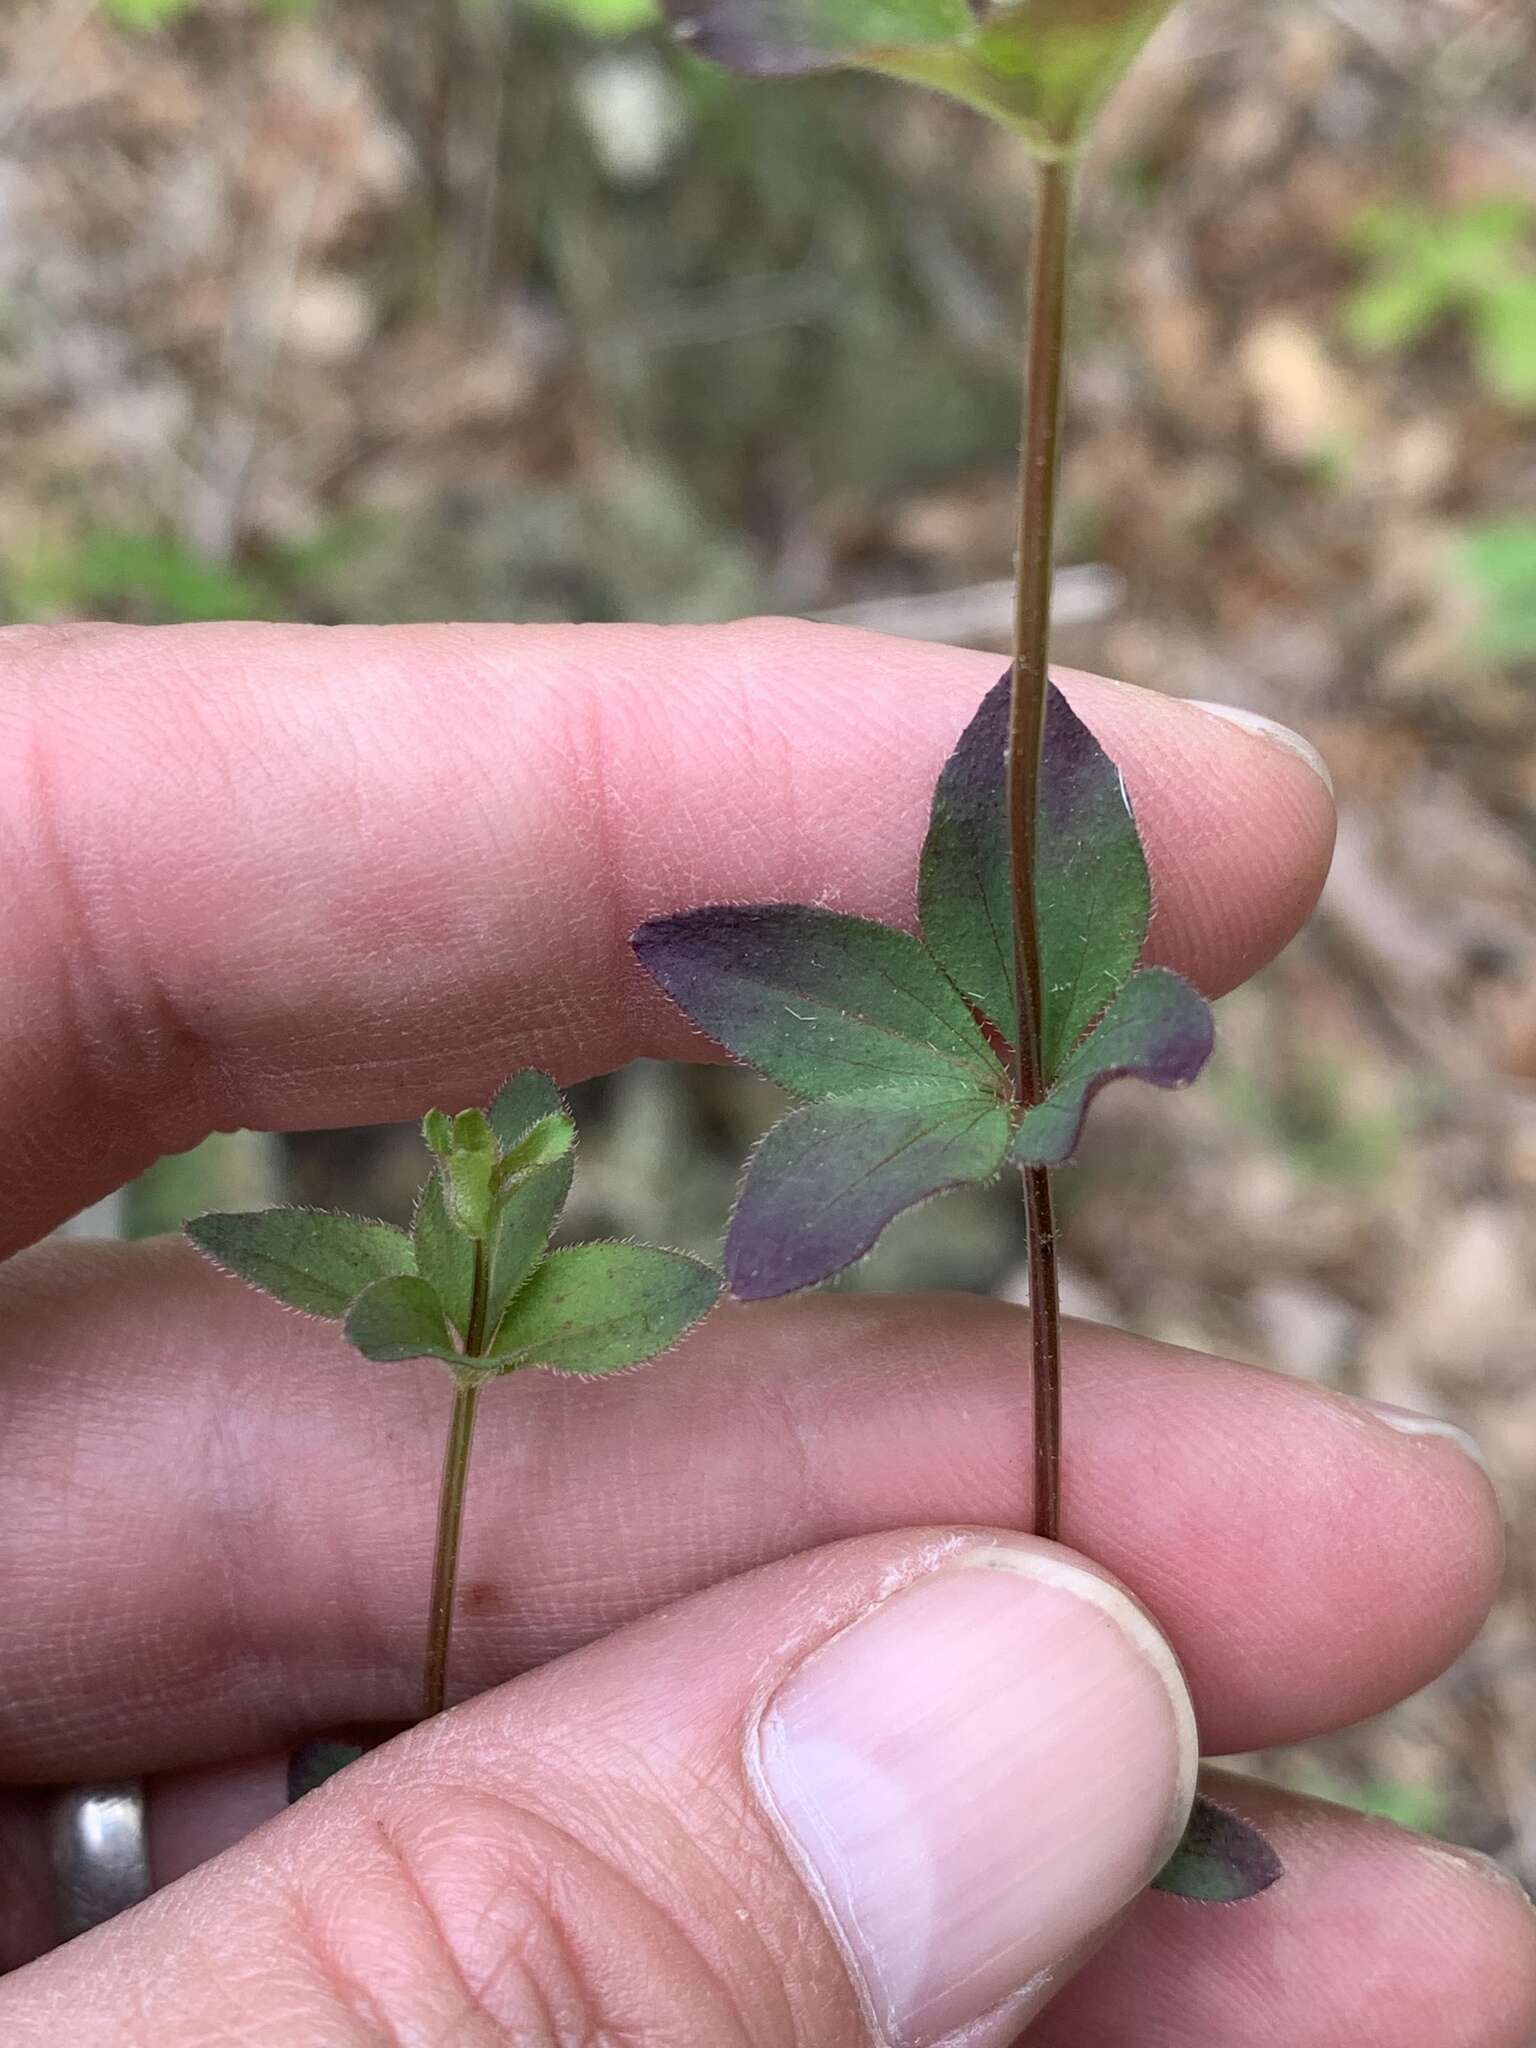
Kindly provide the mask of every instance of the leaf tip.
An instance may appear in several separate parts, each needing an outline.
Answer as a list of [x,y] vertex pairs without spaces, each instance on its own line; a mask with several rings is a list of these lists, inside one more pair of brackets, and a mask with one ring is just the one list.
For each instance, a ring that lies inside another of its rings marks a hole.
[[1210,1799],[1197,1797],[1180,1844],[1153,1882],[1152,1889],[1197,1903],[1234,1904],[1253,1898],[1272,1887],[1284,1874],[1284,1867],[1272,1844],[1258,1828]]

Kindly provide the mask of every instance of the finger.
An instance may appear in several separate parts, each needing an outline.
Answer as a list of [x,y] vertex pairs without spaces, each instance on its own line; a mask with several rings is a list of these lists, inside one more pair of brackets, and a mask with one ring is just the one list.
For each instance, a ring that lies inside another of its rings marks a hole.
[[[1219,1773],[1205,1774],[1208,1793],[1262,1828],[1284,1862],[1285,1881],[1237,1913],[1147,1895],[1026,2037],[1030,2048],[1082,2048],[1085,2043],[1114,2042],[1118,2048],[1182,2048],[1215,2041],[1231,2048],[1478,2048],[1526,2048],[1536,2032],[1536,1920],[1524,1891],[1496,1863],[1393,1826]],[[287,1805],[285,1759],[273,1758],[162,1781],[149,1791],[154,1882],[166,1885],[245,1836]],[[41,1830],[27,1842],[28,1859],[9,1862],[17,1908],[36,1929],[48,1882]],[[36,1948],[11,1951],[15,1965],[52,1943],[39,1931]],[[0,1911],[0,1970],[6,1964],[7,1919]]]
[[1509,1875],[1485,1859],[1364,1816],[1212,1773],[1209,1791],[1263,1828],[1284,1862],[1286,1875],[1272,1890],[1236,1909],[1212,1909],[1156,1895],[1145,1897],[1102,1953],[1028,2036],[1028,2048],[1078,2048],[1111,2041],[1119,2048],[1186,2048],[1186,2044],[1220,2043],[1222,2048],[1509,2048],[1527,2048],[1536,2035],[1536,1919],[1526,1895]]
[[123,2013],[159,2048],[237,2037],[329,2048],[394,2041],[709,2043],[709,2048],[853,2048],[856,2043],[1003,2048],[1161,1864],[1181,1828],[1194,1780],[1194,1721],[1173,1655],[1129,1597],[1067,1552],[990,1532],[934,1529],[868,1539],[781,1563],[698,1596],[377,1750],[232,1852],[0,1986],[0,2035],[11,2048],[52,2048],[66,2015],[72,2048],[120,2040]]
[[[757,623],[735,628],[186,628],[57,638],[29,629],[0,636],[0,856],[8,869],[0,947],[0,1128],[20,1166],[10,1177],[0,1249],[12,1248],[211,1127],[299,1128],[418,1115],[433,1099],[482,1100],[510,1066],[536,1063],[569,1080],[647,1054],[701,1056],[702,1046],[630,957],[627,935],[646,915],[715,898],[808,898],[904,922],[912,918],[914,865],[934,774],[997,668],[997,659],[806,625]],[[1313,905],[1332,845],[1331,798],[1297,753],[1181,703],[1078,677],[1073,697],[1122,764],[1141,816],[1155,877],[1154,952],[1219,994],[1288,940]]]
[[[136,1246],[51,1245],[24,1255],[0,1279],[0,1499],[0,1635],[9,1647],[0,1705],[0,1775],[21,1781],[149,1769],[253,1753],[344,1722],[412,1719],[417,1703],[438,1466],[451,1393],[433,1368],[365,1366],[332,1329],[284,1314],[168,1243]],[[722,1310],[676,1354],[646,1372],[591,1384],[535,1373],[489,1389],[482,1406],[470,1487],[453,1685],[479,1690],[720,1578],[834,1538],[935,1519],[1022,1522],[1030,1512],[1025,1312],[976,1297],[832,1296]],[[1499,1577],[1501,1526],[1488,1482],[1450,1439],[1403,1433],[1354,1403],[1318,1388],[1089,1325],[1067,1331],[1068,1539],[1126,1580],[1171,1636],[1190,1676],[1208,1752],[1229,1754],[1355,1721],[1428,1681],[1480,1625]]]

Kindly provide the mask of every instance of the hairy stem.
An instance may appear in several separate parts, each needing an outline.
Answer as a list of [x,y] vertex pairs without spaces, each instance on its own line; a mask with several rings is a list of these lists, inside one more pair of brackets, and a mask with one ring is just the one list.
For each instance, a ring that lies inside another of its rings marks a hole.
[[[444,1707],[468,1471],[481,1387],[479,1380],[459,1375],[441,1478],[423,1690],[423,1713],[427,1719],[442,1711]],[[478,1358],[484,1350],[488,1276],[488,1263],[483,1242],[476,1241],[471,1313],[465,1343],[465,1357]]]
[[[1046,709],[1055,509],[1065,351],[1065,318],[1073,181],[1072,164],[1066,160],[1041,163],[1033,238],[1020,464],[1019,513],[1007,773],[1018,1027],[1016,1079],[1020,1101],[1035,1104],[1045,1092],[1041,958],[1035,884],[1035,840]],[[1034,1411],[1034,1531],[1056,1540],[1060,1529],[1061,1403],[1060,1323],[1055,1230],[1049,1170],[1026,1167],[1023,1177],[1028,1243]]]

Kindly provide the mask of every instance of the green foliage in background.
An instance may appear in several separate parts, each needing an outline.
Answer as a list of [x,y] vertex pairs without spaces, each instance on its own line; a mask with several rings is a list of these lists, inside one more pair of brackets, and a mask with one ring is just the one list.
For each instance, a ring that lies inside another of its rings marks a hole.
[[260,1206],[280,1200],[285,1191],[281,1140],[266,1133],[240,1131],[215,1133],[187,1152],[164,1156],[124,1190],[121,1235],[132,1240],[178,1230],[194,1215],[209,1208]]
[[1416,1832],[1434,1835],[1445,1834],[1450,1823],[1452,1802],[1445,1784],[1424,1780],[1389,1777],[1355,1777],[1306,1755],[1282,1761],[1273,1773],[1273,1781],[1301,1794],[1384,1819]]
[[0,566],[0,616],[22,623],[88,616],[138,623],[180,623],[261,617],[270,610],[271,594],[258,579],[205,556],[169,535],[112,528],[88,529],[71,540],[42,545]]
[[[132,31],[145,32],[164,27],[197,8],[203,0],[103,0],[104,12],[119,26]],[[250,4],[272,15],[293,15],[308,12],[314,0],[248,0]]]
[[1366,278],[1344,305],[1345,330],[1357,346],[1370,353],[1390,353],[1411,347],[1448,319],[1465,324],[1481,378],[1489,391],[1512,408],[1536,411],[1536,207],[1521,197],[1484,199],[1450,210],[1410,206],[1375,207],[1354,224],[1349,240],[1366,262]]
[[1364,1105],[1350,1100],[1351,1065],[1335,1056],[1316,1055],[1287,1069],[1282,1066],[1274,1082],[1227,1059],[1217,1059],[1211,1077],[1233,1122],[1253,1133],[1269,1149],[1284,1157],[1298,1175],[1321,1182],[1372,1190],[1385,1186],[1399,1167],[1404,1146],[1416,1127],[1418,1106],[1410,1101]]
[[48,623],[84,617],[133,624],[178,624],[279,617],[326,616],[331,578],[342,575],[350,558],[372,539],[369,521],[338,520],[301,544],[270,549],[256,562],[233,564],[211,557],[166,532],[89,524],[0,561],[0,623]]
[[1516,664],[1536,661],[1536,518],[1512,517],[1475,526],[1461,538],[1456,551],[1456,568],[1480,607],[1475,640],[1479,651],[1495,661]]
[[[587,35],[597,38],[619,38],[658,24],[661,18],[656,0],[529,0],[539,11],[563,22]],[[495,4],[495,0],[478,0],[481,5]]]
[[[600,38],[620,37],[657,24],[661,17],[655,0],[526,0],[528,4],[586,34]],[[205,5],[207,0],[103,0],[104,11],[117,25],[131,31],[146,32],[165,27]],[[316,0],[246,0],[246,4],[270,15],[296,15],[312,11]],[[505,4],[505,0],[459,0],[466,14],[495,12]]]

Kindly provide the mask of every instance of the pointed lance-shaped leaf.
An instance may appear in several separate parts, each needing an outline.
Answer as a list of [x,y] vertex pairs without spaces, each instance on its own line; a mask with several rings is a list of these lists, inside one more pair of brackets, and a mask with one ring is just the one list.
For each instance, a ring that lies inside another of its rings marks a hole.
[[471,1238],[482,1238],[489,1232],[492,1206],[492,1180],[496,1164],[495,1154],[488,1145],[454,1149],[441,1163],[446,1205],[456,1226]]
[[1101,104],[1174,0],[946,0],[663,0],[678,34],[709,58],[752,77],[776,77],[849,65],[884,72],[949,92],[1005,121],[1045,154],[1060,155],[1078,143]]
[[568,1151],[549,1164],[529,1170],[500,1195],[489,1245],[489,1268],[487,1284],[486,1331],[494,1331],[505,1310],[544,1254],[552,1231],[568,1197],[573,1177],[573,1159]]
[[415,1275],[391,1277],[374,1282],[355,1301],[346,1318],[345,1333],[352,1346],[372,1361],[392,1362],[430,1356],[457,1366],[464,1364],[463,1355],[454,1347],[442,1303],[428,1282]]
[[1015,1131],[1009,1157],[1019,1166],[1051,1166],[1066,1161],[1076,1148],[1089,1105],[1101,1087],[1118,1077],[1133,1076],[1165,1088],[1184,1086],[1196,1078],[1212,1051],[1214,1030],[1209,1006],[1190,985],[1167,969],[1140,970],[1126,982],[1095,1029],[1077,1047],[1060,1070],[1046,1099],[1025,1112]]
[[292,1307],[325,1318],[340,1319],[363,1290],[379,1279],[415,1271],[411,1239],[390,1224],[326,1211],[283,1207],[249,1212],[207,1214],[188,1221],[186,1234],[213,1262]]
[[1258,1829],[1204,1796],[1196,1799],[1183,1838],[1153,1884],[1153,1889],[1187,1899],[1213,1903],[1232,1903],[1251,1898],[1269,1888],[1284,1874],[1283,1865],[1270,1843]]
[[1042,962],[1043,1056],[1047,1081],[1055,1081],[1081,1038],[1133,972],[1146,937],[1150,914],[1150,887],[1144,855],[1120,770],[1054,685],[1048,699],[1036,834],[1036,900]]
[[535,1124],[501,1156],[493,1178],[493,1189],[500,1190],[511,1180],[523,1174],[549,1166],[567,1158],[575,1144],[575,1125],[570,1115],[562,1111],[545,1117]]
[[620,1243],[583,1244],[554,1252],[542,1262],[511,1304],[495,1334],[491,1355],[505,1368],[540,1365],[579,1375],[605,1373],[652,1359],[675,1345],[712,1307],[720,1292],[720,1276],[701,1262],[678,1252]]
[[[1042,966],[1042,1053],[1047,1082],[1056,1077],[1073,1048],[1133,970],[1146,936],[1151,898],[1144,855],[1119,770],[1054,684],[1047,702],[1035,843],[1035,893]],[[966,728],[938,780],[920,865],[919,898],[923,934],[940,965],[1011,1045],[1016,1038],[1011,862],[1007,808],[1006,759],[1009,719],[1009,677],[993,687]]]
[[802,1099],[877,1100],[918,1087],[949,1098],[1001,1087],[1004,1072],[960,995],[916,939],[877,923],[807,906],[714,906],[653,919],[639,927],[631,943],[642,963],[695,1024],[717,1042]]
[[497,1148],[486,1112],[477,1108],[469,1108],[456,1113],[452,1123],[452,1147],[455,1152],[494,1153]]
[[791,76],[855,61],[860,53],[880,48],[942,48],[972,37],[977,21],[967,0],[663,0],[676,33],[705,56],[745,75],[760,77]]
[[545,1118],[565,1113],[564,1102],[550,1077],[536,1069],[526,1069],[510,1077],[496,1093],[485,1113],[498,1148],[504,1155]]
[[936,783],[919,868],[919,910],[924,937],[935,958],[966,997],[1012,1046],[1017,1037],[1011,868],[1006,793],[1006,753],[1009,723],[1009,678],[1006,674],[988,693],[959,738]]
[[915,1097],[881,1104],[828,1101],[794,1111],[770,1130],[750,1162],[730,1224],[725,1253],[726,1273],[734,1296],[743,1300],[772,1298],[825,1281],[865,1255],[894,1216],[931,1196],[964,1183],[987,1181],[1004,1162],[1009,1138],[1008,1110],[995,1098],[974,1092],[959,1098]]
[[442,1167],[434,1171],[421,1192],[412,1227],[416,1270],[435,1290],[451,1323],[462,1337],[467,1332],[471,1315],[475,1265],[475,1241],[457,1224],[447,1201]]

